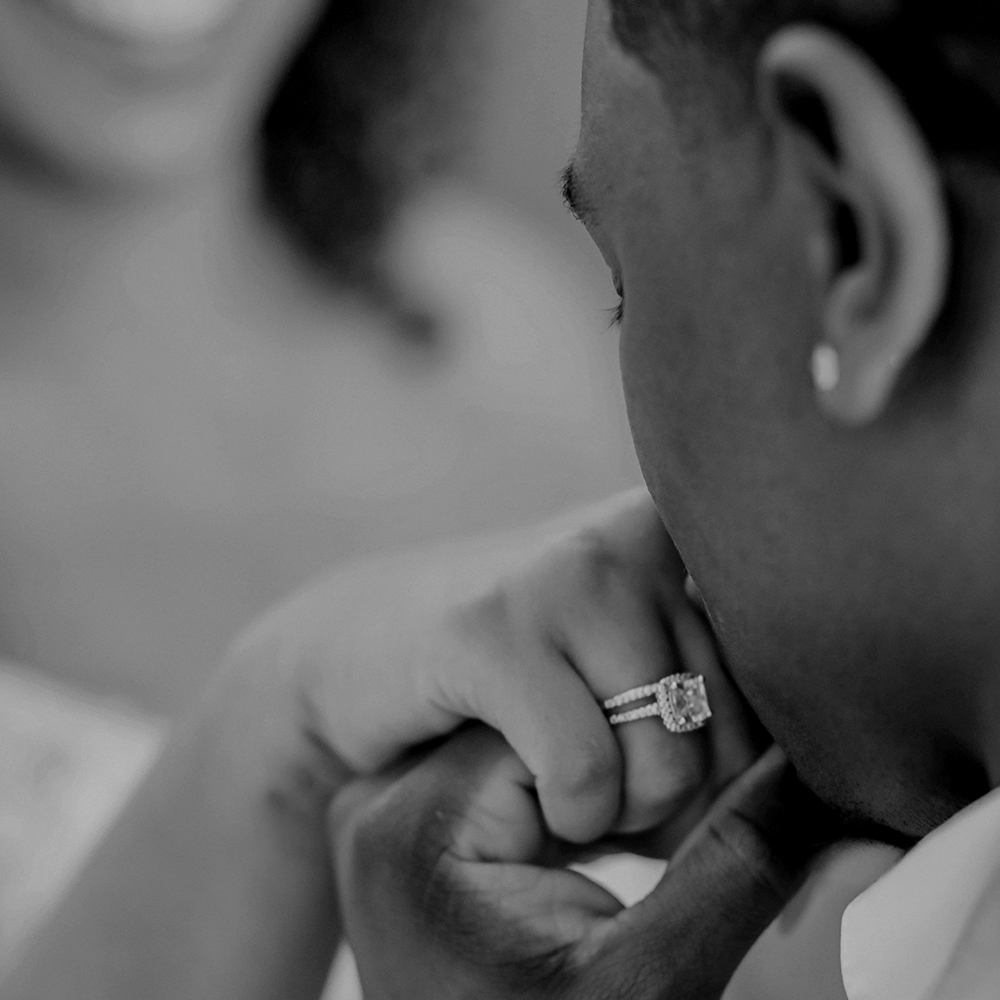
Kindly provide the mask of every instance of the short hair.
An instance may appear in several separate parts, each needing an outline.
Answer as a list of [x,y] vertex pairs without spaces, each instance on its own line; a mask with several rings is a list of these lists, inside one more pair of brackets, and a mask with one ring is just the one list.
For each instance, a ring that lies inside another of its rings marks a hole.
[[690,91],[670,68],[679,48],[697,54],[705,67],[730,84],[709,91],[719,100],[724,121],[743,121],[750,107],[755,59],[767,38],[783,25],[798,21],[819,24],[844,34],[869,54],[897,86],[937,153],[970,156],[1000,169],[1000,6],[989,0],[611,0],[614,33],[621,45],[671,84],[669,89],[683,96]]
[[262,117],[258,150],[260,189],[264,209],[309,266],[332,282],[349,286],[390,309],[394,307],[392,284],[384,277],[380,253],[386,229],[402,203],[423,179],[453,168],[466,145],[463,127],[470,118],[462,104],[471,102],[472,80],[466,69],[475,57],[468,28],[472,16],[468,0],[328,0],[314,27],[290,63]]

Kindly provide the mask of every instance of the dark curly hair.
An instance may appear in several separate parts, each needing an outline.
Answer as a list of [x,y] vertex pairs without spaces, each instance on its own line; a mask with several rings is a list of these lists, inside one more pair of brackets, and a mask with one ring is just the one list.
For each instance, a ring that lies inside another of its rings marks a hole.
[[[615,34],[624,48],[639,57],[653,71],[668,78],[679,47],[704,55],[704,65],[738,85],[710,87],[710,92],[728,102],[722,118],[738,122],[748,113],[755,59],[767,37],[783,25],[797,20],[820,24],[846,35],[871,55],[898,87],[938,153],[965,155],[1000,168],[1000,7],[989,0],[610,0]],[[670,79],[672,92],[685,94],[684,80]]]
[[265,208],[316,271],[392,309],[394,293],[380,266],[380,249],[385,229],[397,208],[421,180],[451,168],[461,156],[475,88],[475,75],[469,71],[479,57],[470,28],[474,14],[470,0],[330,0],[285,74],[263,118],[260,134],[261,193]]

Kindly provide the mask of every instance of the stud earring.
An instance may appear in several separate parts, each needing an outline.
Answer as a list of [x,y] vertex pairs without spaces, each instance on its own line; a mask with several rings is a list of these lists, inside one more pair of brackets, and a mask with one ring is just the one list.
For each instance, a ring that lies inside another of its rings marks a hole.
[[812,353],[810,365],[813,380],[816,387],[820,392],[830,392],[836,387],[840,379],[840,361],[838,351],[828,343],[821,343],[815,347]]

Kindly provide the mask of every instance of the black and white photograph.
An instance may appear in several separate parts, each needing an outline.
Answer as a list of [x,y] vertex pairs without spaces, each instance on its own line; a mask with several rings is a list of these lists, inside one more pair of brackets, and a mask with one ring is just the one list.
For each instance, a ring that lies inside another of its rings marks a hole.
[[1000,1000],[1000,6],[970,0],[0,0],[0,999],[5,1000]]

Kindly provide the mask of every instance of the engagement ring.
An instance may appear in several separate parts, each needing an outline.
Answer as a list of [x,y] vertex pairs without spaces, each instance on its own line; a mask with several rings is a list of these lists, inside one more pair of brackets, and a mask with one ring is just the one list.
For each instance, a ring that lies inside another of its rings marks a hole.
[[[611,713],[608,718],[610,725],[619,725],[638,720],[658,716],[669,731],[675,733],[685,733],[694,731],[703,727],[712,714],[708,701],[703,676],[687,673],[679,673],[664,677],[657,682],[634,688],[603,701],[603,710]],[[654,699],[647,704],[618,713],[613,711],[629,703]]]

